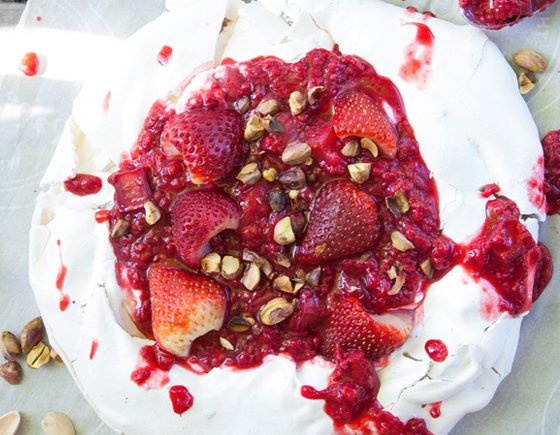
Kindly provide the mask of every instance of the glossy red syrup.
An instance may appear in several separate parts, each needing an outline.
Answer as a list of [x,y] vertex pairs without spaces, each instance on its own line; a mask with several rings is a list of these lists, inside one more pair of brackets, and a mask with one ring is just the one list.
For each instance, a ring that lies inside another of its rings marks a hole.
[[63,263],[62,254],[61,241],[57,239],[57,245],[59,253],[59,257],[60,265],[57,273],[56,280],[56,287],[60,293],[59,309],[63,312],[67,309],[70,303],[70,299],[68,295],[63,292],[63,288],[68,269],[66,265]]
[[105,96],[102,103],[102,109],[104,113],[107,113],[109,111],[110,105],[111,93],[109,90]]
[[442,402],[440,401],[441,402],[436,402],[429,405],[429,413],[432,418],[436,419],[440,417],[441,415],[441,408]]
[[95,212],[95,218],[96,222],[100,224],[109,221],[109,220],[111,216],[109,211],[107,210],[99,210]]
[[544,153],[545,179],[544,189],[548,206],[548,214],[556,214],[560,213],[560,130],[550,132],[543,138],[542,142]]
[[493,183],[483,186],[480,190],[482,199],[483,198],[489,198],[494,195],[500,192],[500,189],[498,185],[494,183]]
[[156,345],[142,347],[140,351],[140,361],[137,368],[131,373],[131,380],[141,387],[146,386],[150,388],[161,388],[166,385],[169,381],[167,373],[176,362],[176,357],[162,350]]
[[481,234],[466,247],[464,264],[475,280],[483,279],[490,283],[496,290],[500,297],[500,310],[508,312],[513,315],[518,315],[530,309],[534,294],[540,294],[550,279],[551,271],[551,259],[547,249],[534,241],[530,233],[520,221],[520,212],[514,202],[504,197],[500,197],[487,202],[486,213],[487,217]]
[[176,385],[171,387],[169,391],[169,396],[172,403],[173,411],[177,414],[181,415],[182,414],[191,408],[194,402],[194,398],[186,387],[180,385]]
[[444,362],[448,355],[448,350],[445,344],[441,340],[437,339],[432,339],[425,342],[425,350],[428,355],[433,361],[438,362]]
[[91,343],[91,345],[89,357],[90,360],[93,360],[97,352],[99,345],[99,343],[97,339],[93,339]]
[[413,83],[420,89],[426,89],[431,73],[431,66],[433,54],[434,35],[426,24],[422,23],[412,22],[406,24],[415,26],[417,29],[415,38],[405,49],[405,61],[400,68],[399,74],[402,79],[408,82]]
[[163,66],[167,65],[171,57],[173,51],[172,47],[165,45],[164,45],[159,52],[157,58],[159,64]]
[[102,186],[102,180],[98,177],[93,175],[87,174],[78,174],[69,178],[64,181],[64,186],[67,191],[76,195],[81,196],[85,196],[95,194],[101,190]]
[[36,19],[37,23],[38,22],[42,21],[42,17],[41,16],[37,16]]
[[533,173],[527,182],[527,188],[530,202],[538,209],[541,210],[546,210],[546,203],[544,183],[544,174],[545,170],[544,165],[544,159],[541,155],[533,167]]
[[27,76],[34,76],[38,73],[40,64],[38,55],[34,52],[27,52],[21,60],[19,69]]

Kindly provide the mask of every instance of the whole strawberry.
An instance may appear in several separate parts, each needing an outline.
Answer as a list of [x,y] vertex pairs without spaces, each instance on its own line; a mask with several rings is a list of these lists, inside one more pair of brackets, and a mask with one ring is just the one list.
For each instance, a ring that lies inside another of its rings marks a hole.
[[356,350],[362,350],[369,359],[374,360],[390,353],[404,344],[412,327],[412,315],[407,311],[400,310],[391,314],[377,315],[371,315],[365,311],[358,299],[351,296],[336,303],[332,309],[330,318],[326,328],[323,333],[323,338],[321,350],[324,355],[333,358],[338,345],[343,351]]
[[319,265],[323,263],[359,254],[374,246],[378,237],[379,224],[377,214],[377,205],[373,198],[350,181],[342,180],[329,183],[322,188],[314,202],[306,232],[296,254],[296,258],[300,263],[308,265]]
[[195,268],[200,268],[200,261],[209,251],[209,243],[210,239],[226,229],[237,229],[240,221],[240,212],[235,202],[224,194],[212,191],[190,191],[179,195],[171,206],[171,221],[173,237],[179,257],[186,265]]
[[220,285],[204,275],[198,275],[176,266],[163,264],[155,264],[150,267],[148,275],[152,313],[152,327],[155,339],[162,348],[171,354],[183,357],[188,355],[192,341],[212,330],[218,330],[222,325],[226,309],[226,302],[225,291]]
[[334,104],[333,125],[336,135],[341,138],[351,136],[366,137],[375,142],[380,152],[383,156],[391,158],[395,157],[397,150],[398,137],[395,129],[386,114],[381,105],[372,97],[361,90],[354,89],[337,97]]
[[172,116],[165,126],[162,137],[164,149],[172,145],[181,153],[190,175],[191,181],[196,184],[210,183],[218,181],[234,173],[244,162],[248,152],[248,146],[243,139],[243,122],[241,116],[233,110],[219,109],[202,109],[194,111],[188,111]]

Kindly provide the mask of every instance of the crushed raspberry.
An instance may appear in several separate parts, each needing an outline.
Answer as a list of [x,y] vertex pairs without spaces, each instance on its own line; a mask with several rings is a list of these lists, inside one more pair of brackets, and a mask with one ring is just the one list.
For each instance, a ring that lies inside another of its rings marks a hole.
[[560,213],[560,130],[550,132],[543,138],[542,142],[544,153],[545,175],[545,181],[544,188],[548,205],[548,214],[556,214]]
[[99,177],[87,174],[77,174],[73,177],[69,178],[64,181],[64,186],[67,191],[79,196],[85,196],[95,194],[101,190],[102,186],[102,181]]

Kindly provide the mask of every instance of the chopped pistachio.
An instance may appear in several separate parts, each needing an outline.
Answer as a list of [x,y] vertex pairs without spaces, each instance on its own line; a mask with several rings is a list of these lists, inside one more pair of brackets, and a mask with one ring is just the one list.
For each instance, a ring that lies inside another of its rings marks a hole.
[[265,133],[265,128],[263,124],[262,119],[257,115],[252,115],[248,120],[245,128],[244,135],[244,139],[250,142],[254,142],[260,139]]
[[114,239],[119,238],[123,236],[128,232],[129,224],[126,220],[120,219],[118,219],[115,224],[111,232],[111,233],[110,237]]
[[397,250],[402,251],[406,251],[410,249],[414,249],[414,247],[413,243],[408,240],[401,232],[395,230],[391,234],[391,240],[392,244]]
[[241,282],[248,290],[252,291],[256,288],[260,281],[261,275],[260,268],[254,263],[250,263],[248,267],[247,267],[241,280]]
[[274,279],[273,284],[274,288],[277,290],[287,293],[293,293],[294,291],[291,280],[287,275],[281,275]]
[[144,203],[145,214],[145,218],[146,222],[150,225],[153,225],[159,221],[161,217],[161,213],[158,207],[151,201],[148,201]]
[[223,257],[221,265],[221,271],[224,276],[228,278],[233,277],[239,272],[241,264],[239,259],[235,257],[227,255]]
[[293,312],[294,308],[292,304],[285,299],[278,297],[280,298],[275,298],[266,303],[259,311],[259,316],[262,323],[269,326],[275,325],[287,319]]
[[348,165],[348,169],[350,176],[355,183],[361,184],[365,183],[369,178],[371,170],[371,164],[367,163],[359,162],[361,163],[356,163]]
[[276,223],[274,230],[274,241],[281,245],[287,245],[293,243],[295,240],[295,235],[292,226],[290,217],[284,217]]
[[233,344],[226,338],[224,337],[219,337],[219,342],[222,347],[227,350],[233,350],[234,348]]
[[266,168],[268,169],[264,169],[262,175],[265,180],[269,182],[271,182],[275,181],[277,176],[278,172],[275,168]]
[[278,101],[274,99],[269,99],[261,102],[259,104],[256,109],[260,114],[265,115],[273,115],[279,112],[280,110],[280,105]]
[[249,185],[253,185],[259,181],[261,177],[261,173],[258,166],[257,162],[253,162],[246,165],[241,169],[237,175],[237,179],[245,184]]
[[360,147],[358,141],[354,139],[352,139],[345,144],[341,151],[341,153],[345,156],[349,157],[353,157],[358,155],[360,151]]
[[432,267],[430,259],[425,259],[420,263],[420,267],[424,274],[430,279],[432,278],[433,274],[433,267]]
[[244,332],[250,329],[257,322],[252,318],[248,314],[244,314],[237,315],[231,318],[228,323],[228,327],[231,331],[236,332]]
[[362,148],[367,150],[371,153],[373,157],[377,157],[379,153],[378,148],[374,141],[370,140],[372,139],[366,138],[365,137],[360,139],[360,144]]
[[234,103],[234,107],[240,114],[244,114],[245,113],[249,110],[250,106],[250,100],[248,96],[243,96],[242,98],[238,100]]
[[292,142],[287,145],[282,154],[282,161],[287,164],[291,165],[295,165],[303,163],[311,156],[312,152],[310,147],[307,143],[303,142]]
[[307,98],[305,94],[299,91],[295,91],[290,94],[289,99],[289,105],[292,115],[299,115],[306,108],[307,104]]
[[309,102],[309,104],[313,105],[317,102],[320,95],[324,89],[324,86],[314,86],[309,89],[307,98]]
[[217,252],[212,252],[204,257],[201,261],[201,265],[202,269],[205,273],[216,273],[220,272],[221,257]]
[[298,190],[303,188],[307,185],[305,172],[301,168],[297,167],[293,167],[281,173],[279,177],[278,176],[278,181],[283,184],[286,188]]

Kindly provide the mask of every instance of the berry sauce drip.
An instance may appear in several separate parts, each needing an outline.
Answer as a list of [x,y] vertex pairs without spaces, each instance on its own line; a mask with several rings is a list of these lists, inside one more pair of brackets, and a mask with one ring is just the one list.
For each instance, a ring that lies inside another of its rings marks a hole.
[[433,361],[438,362],[444,362],[448,355],[448,350],[445,344],[440,340],[436,339],[432,339],[425,342],[425,350],[428,355]]
[[93,339],[91,343],[89,358],[91,361],[94,358],[97,352],[99,345],[99,343],[97,339]]
[[536,162],[533,167],[533,173],[527,181],[527,189],[530,201],[537,209],[545,211],[547,207],[544,186],[544,159],[541,155]]
[[542,142],[544,153],[545,179],[544,189],[548,206],[548,214],[556,214],[560,213],[560,130],[550,132],[543,138]]
[[431,417],[435,419],[440,417],[441,415],[441,408],[442,402],[440,401],[441,402],[436,402],[429,405],[429,412]]
[[181,415],[186,411],[191,408],[194,402],[194,398],[186,387],[179,385],[175,385],[177,386],[172,386],[169,390],[169,396],[172,403],[174,413]]
[[74,176],[69,178],[64,181],[64,186],[67,191],[79,196],[85,196],[95,194],[101,190],[102,186],[102,181],[99,177],[92,175],[79,173]]
[[159,64],[163,66],[167,65],[171,57],[173,49],[170,46],[164,45],[159,52],[157,58]]
[[100,224],[109,221],[109,220],[111,216],[109,211],[107,210],[99,210],[95,212],[95,218],[96,222]]
[[66,265],[63,262],[62,254],[61,241],[57,239],[57,245],[59,253],[59,257],[60,265],[57,273],[56,280],[56,287],[60,294],[59,308],[62,312],[66,310],[70,303],[70,297],[63,292],[63,288],[68,269]]
[[431,66],[433,54],[434,35],[426,24],[422,23],[412,22],[407,24],[417,27],[415,39],[405,48],[405,62],[401,67],[399,71],[400,77],[407,82],[414,83],[420,89],[425,89],[428,83],[431,73]]
[[109,90],[105,96],[102,103],[102,109],[104,113],[107,113],[109,111],[110,105],[111,96],[111,92]]
[[459,0],[459,5],[464,16],[470,23],[484,28],[493,29],[498,29],[516,24],[523,19],[531,16],[542,11],[554,3],[556,0],[502,0],[498,1],[492,0]]
[[532,303],[542,292],[550,280],[552,273],[552,263],[550,254],[544,246],[536,243],[527,229],[520,221],[520,211],[514,202],[504,197],[499,197],[488,202],[486,208],[486,220],[481,233],[465,249],[464,265],[476,280],[482,278],[490,282],[500,296],[500,309],[514,315],[518,315],[530,309]]
[[[318,355],[337,362],[338,368],[326,390],[303,389],[303,395],[324,400],[327,413],[342,425],[364,425],[367,421],[390,422],[403,433],[427,433],[421,419],[403,423],[379,408],[373,368],[360,375],[352,361],[378,362],[407,341],[415,312],[431,282],[441,278],[464,257],[464,249],[441,233],[436,185],[422,158],[397,88],[361,58],[334,51],[312,50],[298,62],[288,63],[273,57],[260,57],[239,64],[230,59],[207,74],[205,86],[189,97],[179,110],[160,101],[153,104],[133,149],[107,181],[115,187],[115,204],[109,218],[110,239],[117,259],[117,281],[125,293],[125,305],[133,321],[147,337],[155,337],[157,344],[142,348],[140,363],[130,378],[140,386],[166,385],[165,374],[175,363],[201,374],[223,365],[242,370],[259,366],[267,355],[284,354],[299,364]],[[491,276],[495,271],[488,256],[473,256],[469,262],[472,272]],[[419,44],[425,47],[434,39],[427,27],[415,22]],[[481,253],[501,241],[480,235]],[[524,278],[507,269],[505,279],[511,285]],[[511,235],[514,247],[525,239],[521,230]],[[195,334],[190,325],[202,325]]]
[[494,195],[495,195],[500,192],[500,189],[498,185],[494,183],[490,183],[483,186],[480,190],[480,194],[482,198],[489,198]]
[[34,76],[38,73],[40,64],[38,55],[34,52],[27,52],[21,60],[19,69],[27,76]]

